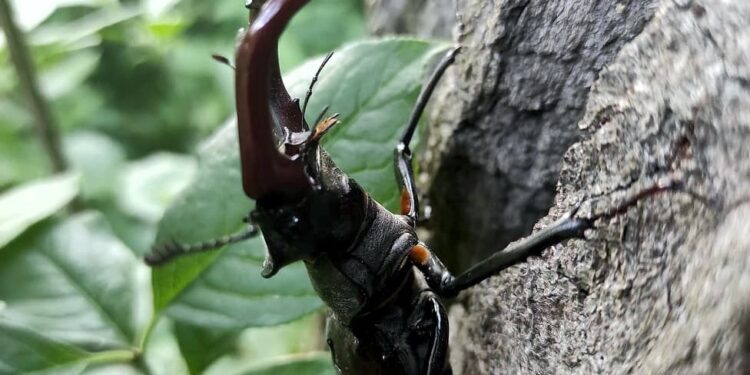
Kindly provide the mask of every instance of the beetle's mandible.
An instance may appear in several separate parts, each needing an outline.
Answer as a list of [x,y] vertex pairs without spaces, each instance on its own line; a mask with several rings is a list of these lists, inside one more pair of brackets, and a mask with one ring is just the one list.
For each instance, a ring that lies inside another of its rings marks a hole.
[[[158,247],[145,259],[151,265],[159,265],[176,256],[215,248],[252,237],[262,232],[268,250],[262,273],[263,277],[271,277],[283,267],[295,261],[304,261],[315,290],[329,308],[327,342],[339,374],[371,374],[442,375],[451,373],[448,357],[448,318],[439,297],[450,297],[551,246],[572,238],[584,238],[584,231],[593,227],[594,220],[604,216],[577,218],[575,209],[555,223],[497,252],[462,274],[454,276],[417,236],[415,229],[420,211],[412,169],[412,157],[409,145],[421,114],[437,82],[453,61],[458,50],[451,50],[439,64],[421,93],[394,153],[394,167],[402,195],[401,214],[392,214],[370,197],[360,185],[341,171],[319,144],[321,137],[338,122],[336,116],[320,117],[310,129],[303,117],[310,91],[301,109],[298,100],[292,99],[283,84],[278,64],[277,43],[287,23],[310,0],[247,0],[246,7],[251,10],[250,25],[237,46],[235,66],[236,101],[243,187],[246,195],[256,201],[256,207],[247,217],[249,228],[245,233],[197,245],[171,244]],[[649,193],[672,188],[668,184],[656,186]],[[612,215],[631,205],[633,200],[612,211]]]

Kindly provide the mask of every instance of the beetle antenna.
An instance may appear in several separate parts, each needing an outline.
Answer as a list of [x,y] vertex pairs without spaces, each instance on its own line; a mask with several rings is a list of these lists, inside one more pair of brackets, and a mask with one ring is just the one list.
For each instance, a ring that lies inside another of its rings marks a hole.
[[216,54],[212,54],[211,57],[216,61],[220,63],[228,66],[234,70],[236,70],[235,66],[234,65],[228,58],[222,55]]
[[[322,70],[331,58],[334,52],[332,51],[326,55],[314,76],[310,84],[303,103],[302,113],[303,125],[306,128],[304,118],[308,104],[309,100],[311,97],[314,86],[318,80]],[[322,117],[315,121],[316,125]],[[304,130],[310,130],[306,129]]]
[[249,224],[248,228],[242,232],[199,243],[191,244],[182,244],[175,241],[172,241],[162,245],[153,247],[152,252],[144,257],[145,263],[150,266],[160,266],[165,264],[177,257],[186,255],[199,253],[221,248],[225,246],[243,241],[253,237],[259,233],[257,228],[254,224]]

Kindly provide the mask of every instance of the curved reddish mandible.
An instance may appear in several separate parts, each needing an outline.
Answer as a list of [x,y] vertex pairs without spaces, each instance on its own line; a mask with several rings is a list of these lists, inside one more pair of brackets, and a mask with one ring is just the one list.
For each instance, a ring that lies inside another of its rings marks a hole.
[[302,114],[297,102],[293,101],[284,87],[279,69],[277,46],[279,38],[290,19],[308,0],[269,0],[264,5],[240,43],[236,56],[236,71],[235,80],[237,115],[243,187],[247,196],[257,199],[271,195],[285,197],[296,197],[310,188],[302,163],[299,159],[294,160],[279,151],[278,146],[283,141],[279,138],[284,132],[281,128],[286,128],[287,132],[302,132]]

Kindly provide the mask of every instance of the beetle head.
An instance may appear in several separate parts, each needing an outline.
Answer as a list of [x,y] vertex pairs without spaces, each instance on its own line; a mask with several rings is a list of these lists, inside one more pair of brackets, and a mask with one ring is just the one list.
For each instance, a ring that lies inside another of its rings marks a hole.
[[361,188],[335,167],[332,161],[319,146],[320,139],[337,121],[335,116],[323,119],[309,131],[298,102],[292,99],[283,84],[278,63],[277,43],[286,25],[295,13],[310,0],[268,0],[263,5],[237,47],[235,81],[242,178],[245,194],[258,202],[252,218],[262,229],[269,252],[262,276],[270,277],[285,265],[300,259],[309,260],[325,249],[347,247],[358,232],[364,216],[365,196]]

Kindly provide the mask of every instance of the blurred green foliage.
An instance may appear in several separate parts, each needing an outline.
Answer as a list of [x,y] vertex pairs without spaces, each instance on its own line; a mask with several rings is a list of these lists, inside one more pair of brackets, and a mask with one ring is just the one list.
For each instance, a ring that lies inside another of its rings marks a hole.
[[[19,25],[26,31],[43,89],[66,136],[92,132],[104,142],[111,140],[115,146],[100,144],[100,149],[110,160],[123,153],[128,159],[136,159],[158,151],[188,153],[233,112],[233,75],[230,69],[212,60],[210,55],[215,52],[231,58],[237,33],[247,22],[247,13],[241,0],[210,1],[192,0],[66,0],[26,1],[12,0]],[[48,168],[44,152],[34,136],[23,98],[18,95],[17,81],[6,48],[0,48],[0,188],[45,175]],[[284,70],[296,66],[308,57],[328,52],[345,42],[365,36],[361,0],[320,0],[312,3],[290,25],[280,44],[280,54]],[[76,143],[65,148],[72,154],[82,144]]]
[[[289,267],[270,280],[261,280],[259,268],[265,251],[259,238],[224,250],[185,258],[152,272],[140,260],[156,240],[203,240],[235,231],[252,203],[241,194],[234,124],[233,71],[211,59],[212,52],[232,57],[237,32],[248,20],[242,1],[158,0],[14,0],[16,22],[25,31],[43,92],[52,106],[72,172],[52,177],[45,152],[38,140],[4,42],[0,37],[0,374],[23,372],[69,374],[182,374],[332,374],[332,368],[322,340],[323,322],[320,302],[311,289],[302,265]],[[391,149],[433,59],[445,46],[415,40],[388,40],[355,44],[340,50],[326,69],[310,105],[313,115],[326,104],[342,114],[343,124],[329,134],[325,145],[344,170],[359,179],[384,205],[394,206],[397,194],[390,165]],[[317,57],[365,34],[361,0],[314,0],[293,20],[280,42],[281,63],[291,92],[300,97],[321,60]]]

